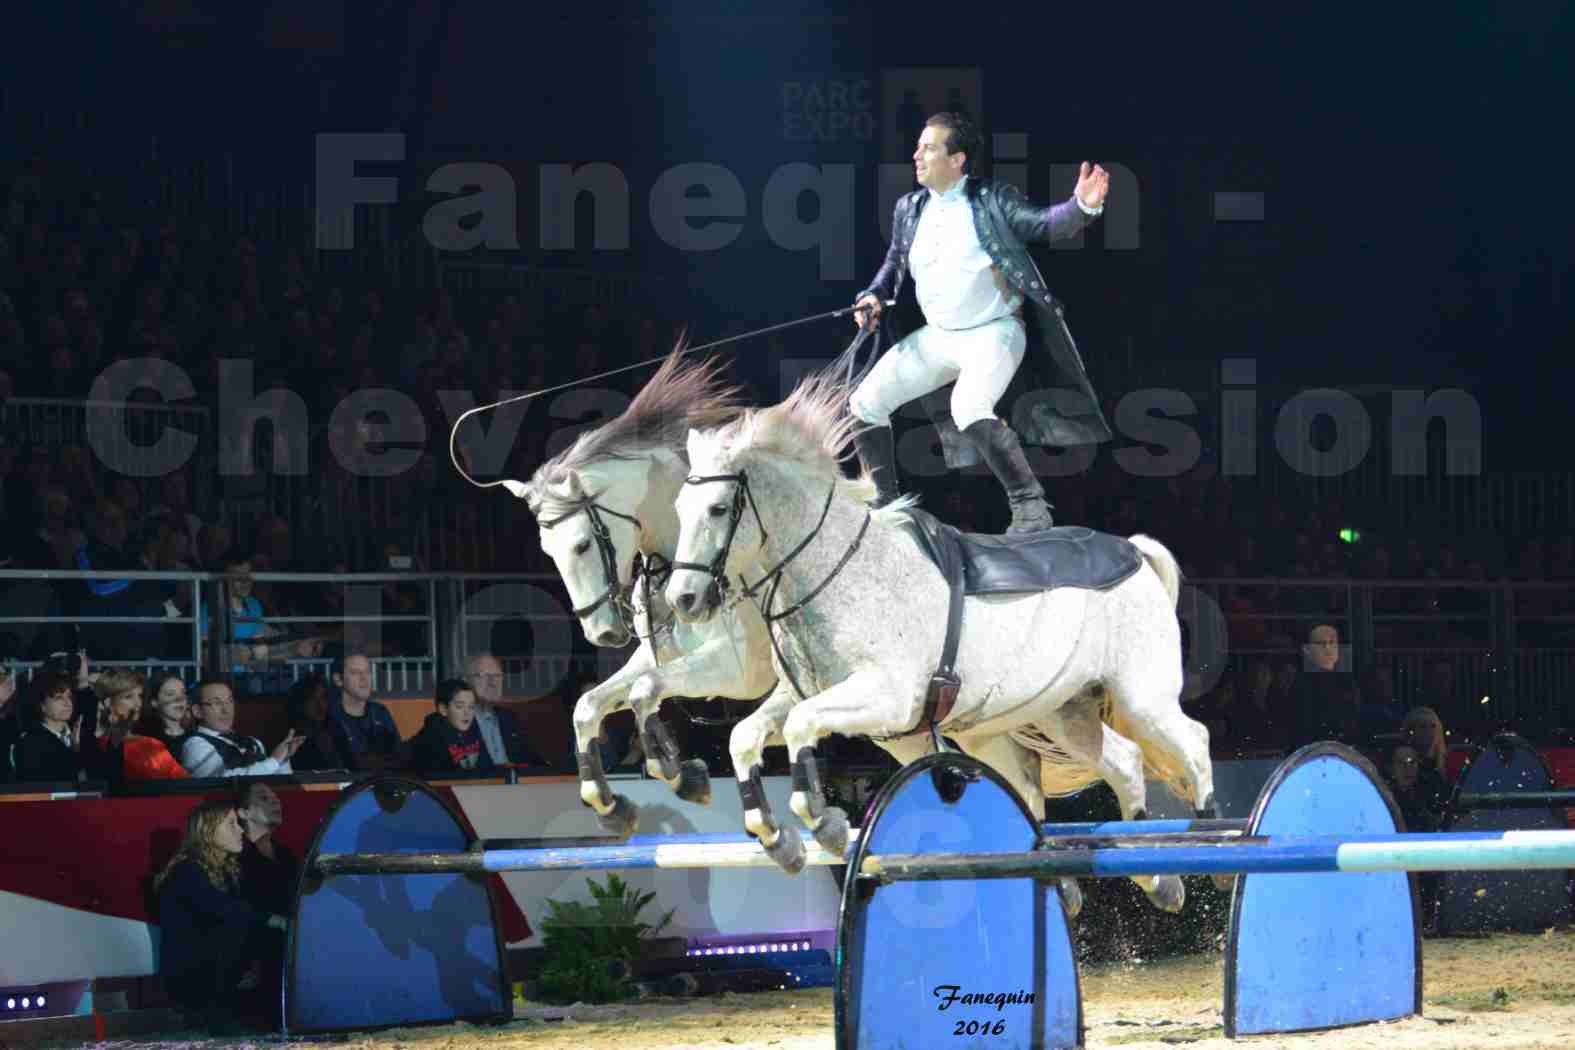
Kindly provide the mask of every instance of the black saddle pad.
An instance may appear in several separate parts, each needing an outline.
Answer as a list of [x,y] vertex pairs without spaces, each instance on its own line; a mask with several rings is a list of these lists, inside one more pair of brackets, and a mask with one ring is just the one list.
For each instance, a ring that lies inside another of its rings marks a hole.
[[979,595],[1047,591],[1061,586],[1100,590],[1115,586],[1135,573],[1142,563],[1141,552],[1127,539],[1079,526],[1060,526],[1038,532],[1005,536],[966,533],[944,523],[924,510],[909,508],[910,527],[945,579],[953,579],[957,560],[962,562],[965,595]]

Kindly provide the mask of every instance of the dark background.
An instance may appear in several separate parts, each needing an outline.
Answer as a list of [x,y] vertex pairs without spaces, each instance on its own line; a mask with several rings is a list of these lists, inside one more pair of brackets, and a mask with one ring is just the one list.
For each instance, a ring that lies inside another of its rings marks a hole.
[[[522,245],[537,243],[535,164],[609,162],[628,174],[634,239],[628,252],[522,252],[526,262],[659,274],[677,289],[667,305],[701,341],[845,304],[874,270],[884,249],[873,166],[892,157],[877,142],[795,143],[782,138],[781,83],[812,77],[870,78],[880,139],[882,71],[929,66],[979,70],[985,130],[1026,133],[1031,196],[1060,200],[1071,185],[1048,185],[1049,164],[1091,159],[1130,167],[1142,188],[1141,248],[1103,251],[1097,231],[1083,250],[1039,256],[1105,396],[1176,370],[1206,375],[1220,357],[1253,356],[1261,384],[1464,386],[1482,403],[1488,469],[1563,468],[1568,393],[1570,224],[1568,122],[1570,23],[1563,3],[1457,4],[1394,12],[1381,5],[1330,7],[1292,16],[1244,6],[1169,10],[1078,5],[911,7],[886,4],[854,16],[831,4],[777,5],[774,15],[726,15],[721,4],[677,4],[661,15],[581,2],[568,9],[446,0],[407,3],[297,0],[254,6],[165,0],[146,3],[66,4],[10,13],[4,91],[6,121],[133,168],[221,163],[235,182],[306,187],[312,179],[312,137],[319,132],[403,130],[410,142],[396,229],[419,229],[424,177],[444,158],[501,162],[517,172]],[[792,254],[770,243],[760,223],[760,192],[770,171],[790,160],[858,166],[855,280],[822,281],[812,252]],[[749,198],[742,236],[716,253],[678,253],[651,233],[646,195],[658,171],[693,160],[721,164],[739,176]],[[1263,223],[1215,222],[1215,191],[1262,192]],[[840,348],[851,328],[826,332],[826,354]],[[577,241],[591,241],[587,201]]]

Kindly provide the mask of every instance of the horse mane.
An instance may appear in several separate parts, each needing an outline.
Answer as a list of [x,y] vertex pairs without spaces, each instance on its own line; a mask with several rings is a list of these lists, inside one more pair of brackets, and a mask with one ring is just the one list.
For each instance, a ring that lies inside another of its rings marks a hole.
[[544,462],[533,474],[528,486],[533,512],[548,495],[548,490],[566,480],[570,474],[606,460],[631,459],[663,449],[685,455],[687,434],[690,429],[715,427],[734,417],[743,403],[743,387],[723,381],[721,364],[716,361],[695,362],[685,358],[686,338],[680,338],[664,361],[623,412],[610,421],[580,436],[571,446]]
[[733,456],[753,452],[766,453],[800,465],[815,472],[837,478],[851,497],[867,503],[874,497],[874,483],[864,471],[852,479],[842,475],[841,462],[847,457],[854,434],[865,425],[848,411],[849,385],[833,371],[825,370],[807,375],[782,402],[766,407],[747,409],[715,432],[715,440]]

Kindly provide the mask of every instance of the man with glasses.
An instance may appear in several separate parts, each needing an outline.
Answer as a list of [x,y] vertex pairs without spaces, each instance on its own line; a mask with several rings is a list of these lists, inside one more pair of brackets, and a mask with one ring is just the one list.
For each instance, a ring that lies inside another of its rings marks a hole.
[[476,723],[486,748],[495,765],[548,765],[529,745],[519,721],[512,711],[500,705],[502,701],[504,678],[501,662],[491,653],[484,652],[473,655],[468,661],[466,681],[476,695]]
[[180,761],[192,777],[224,777],[286,775],[293,773],[290,760],[306,739],[292,731],[269,754],[258,739],[234,733],[235,703],[233,691],[226,679],[208,676],[199,683],[197,704],[193,707],[197,727],[181,748]]

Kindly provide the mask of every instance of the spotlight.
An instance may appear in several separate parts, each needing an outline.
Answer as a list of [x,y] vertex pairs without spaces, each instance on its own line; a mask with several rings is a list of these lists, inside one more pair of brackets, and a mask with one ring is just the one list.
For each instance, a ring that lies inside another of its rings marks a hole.
[[28,997],[24,997],[21,1001],[21,1005],[24,1010],[30,1008],[30,1000]]
[[15,998],[7,998],[7,1009],[15,1009],[17,1004]]
[[36,1002],[36,1007],[43,1008],[45,1005],[45,998],[42,994],[37,997]]

